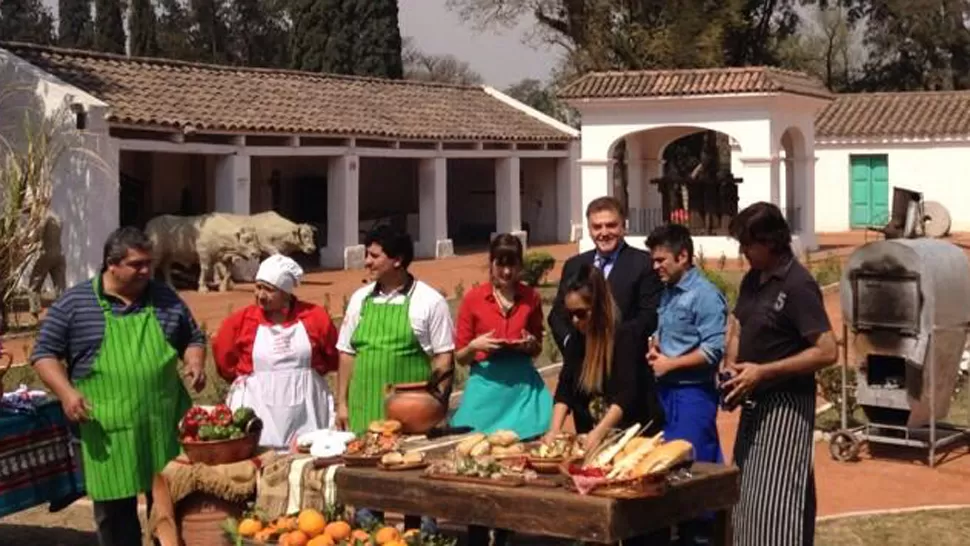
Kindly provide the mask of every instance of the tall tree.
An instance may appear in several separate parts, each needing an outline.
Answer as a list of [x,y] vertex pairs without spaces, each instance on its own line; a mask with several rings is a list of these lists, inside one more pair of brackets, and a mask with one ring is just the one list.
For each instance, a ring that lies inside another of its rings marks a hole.
[[226,22],[226,4],[221,0],[189,0],[192,23],[190,34],[190,41],[196,53],[196,60],[204,62],[219,63],[224,63],[228,61],[229,32]]
[[48,44],[52,43],[54,36],[53,17],[49,10],[38,0],[1,0],[0,5],[0,40],[20,41],[33,43]]
[[105,52],[126,54],[126,38],[123,21],[121,0],[95,0],[94,41],[94,49]]
[[564,114],[563,106],[558,99],[552,86],[543,84],[539,79],[526,78],[504,89],[504,93],[529,106],[549,116],[565,122],[567,118]]
[[58,42],[61,46],[82,49],[89,49],[93,46],[94,26],[91,12],[92,8],[92,0],[59,0],[58,6]]
[[151,0],[131,0],[129,15],[130,53],[134,56],[158,56],[160,51],[157,35],[157,20],[155,10]]
[[838,3],[847,5],[850,21],[865,21],[864,41],[869,55],[858,87],[864,90],[941,90],[970,88],[970,3],[966,0],[839,0],[819,0],[819,4],[824,7]]
[[160,50],[160,55],[166,58],[184,60],[195,60],[196,54],[190,42],[188,30],[191,26],[191,19],[182,0],[158,0],[157,38]]
[[397,0],[347,0],[351,8],[353,25],[357,27],[352,54],[355,74],[398,79],[403,77],[402,54],[402,40],[399,27],[399,13]]
[[865,48],[862,43],[862,27],[849,21],[847,10],[842,6],[831,6],[813,10],[798,32],[782,42],[779,49],[780,63],[783,67],[803,71],[814,76],[824,83],[831,91],[841,92],[851,90],[861,78],[863,65],[865,61]]
[[452,55],[439,55],[424,53],[415,46],[411,38],[403,39],[402,55],[402,61],[405,79],[468,85],[478,85],[484,82],[482,76],[472,69],[468,63],[458,59]]
[[246,66],[280,67],[286,64],[288,57],[288,38],[289,28],[286,11],[287,0],[234,0],[229,7],[230,48],[232,57],[239,63]]
[[355,44],[356,24],[352,19],[353,13],[348,0],[294,0],[292,11],[294,19],[293,30],[291,34],[291,67],[302,70],[343,74],[355,74],[352,50]]

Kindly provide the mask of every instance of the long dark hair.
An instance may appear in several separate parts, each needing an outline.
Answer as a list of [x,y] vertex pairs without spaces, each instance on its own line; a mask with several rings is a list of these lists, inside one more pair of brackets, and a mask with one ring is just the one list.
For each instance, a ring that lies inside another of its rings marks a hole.
[[603,387],[604,379],[609,377],[612,368],[615,336],[620,317],[620,313],[605,278],[599,269],[590,264],[583,264],[579,270],[567,283],[565,293],[576,293],[588,303],[590,307],[586,337],[585,354],[578,386],[588,393],[598,391]]

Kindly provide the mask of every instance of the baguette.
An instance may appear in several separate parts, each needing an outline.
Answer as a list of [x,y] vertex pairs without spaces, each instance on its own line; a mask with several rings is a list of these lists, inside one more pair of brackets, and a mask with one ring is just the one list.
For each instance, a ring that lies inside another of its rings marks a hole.
[[692,461],[694,457],[694,450],[692,444],[684,440],[673,440],[658,447],[636,464],[631,473],[631,477],[640,477],[649,474],[665,471],[673,467],[686,462]]
[[486,439],[486,435],[479,433],[475,433],[459,443],[456,448],[456,453],[461,456],[468,456],[473,448],[482,441]]
[[415,464],[424,462],[425,457],[424,452],[411,451],[403,454],[403,464]]
[[637,438],[630,442],[630,444],[639,439],[632,450],[625,450],[627,453],[618,455],[614,467],[607,476],[608,479],[625,479],[630,475],[638,463],[645,458],[663,443],[663,433],[661,432],[651,438]]
[[381,459],[381,463],[385,465],[390,466],[399,465],[405,462],[404,458],[401,453],[397,452],[389,452],[384,455]]
[[641,428],[641,424],[635,424],[625,431],[623,435],[617,442],[603,450],[595,457],[593,462],[596,467],[605,467],[610,464],[613,460],[620,452],[639,432]]
[[506,456],[519,455],[524,453],[525,449],[524,445],[520,443],[517,443],[506,447],[498,445],[493,445],[491,449],[491,454],[495,456]]

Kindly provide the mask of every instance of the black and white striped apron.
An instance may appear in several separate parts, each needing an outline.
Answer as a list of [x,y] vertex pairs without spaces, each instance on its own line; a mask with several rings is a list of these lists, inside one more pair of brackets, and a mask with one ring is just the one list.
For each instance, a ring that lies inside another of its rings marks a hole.
[[802,394],[786,392],[772,392],[757,396],[755,406],[742,410],[733,459],[741,471],[741,487],[740,500],[733,511],[734,546],[813,546],[816,511],[816,496],[813,463],[814,449],[813,433],[816,401],[814,394]]

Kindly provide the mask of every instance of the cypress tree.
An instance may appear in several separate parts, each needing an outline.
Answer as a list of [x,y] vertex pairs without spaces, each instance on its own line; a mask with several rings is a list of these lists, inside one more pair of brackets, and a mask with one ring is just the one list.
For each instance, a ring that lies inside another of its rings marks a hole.
[[355,35],[359,30],[358,23],[349,17],[353,14],[353,0],[296,0],[293,5],[294,23],[291,39],[291,67],[300,70],[345,74],[354,74],[354,59],[352,51],[355,44]]
[[217,63],[225,63],[228,59],[228,30],[225,20],[225,11],[223,3],[219,0],[189,0],[193,30],[190,35],[190,42],[196,52],[197,60],[204,62]]
[[402,56],[402,41],[399,25],[399,13],[397,0],[348,0],[348,3],[353,5],[353,26],[360,30],[356,34],[354,46],[351,50],[354,74],[399,79],[403,77]]
[[132,56],[157,56],[160,52],[156,28],[157,22],[154,7],[151,0],[131,0],[129,16],[130,52]]
[[92,6],[91,0],[59,0],[58,42],[61,46],[82,49],[89,49],[93,46],[94,25],[91,12]]
[[95,22],[94,49],[99,51],[122,54],[126,54],[126,41],[120,0],[95,0]]

